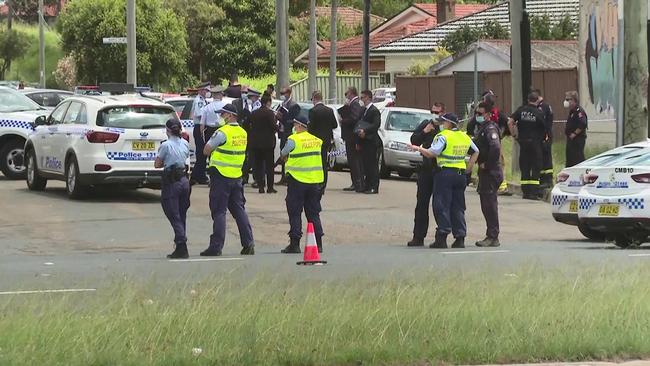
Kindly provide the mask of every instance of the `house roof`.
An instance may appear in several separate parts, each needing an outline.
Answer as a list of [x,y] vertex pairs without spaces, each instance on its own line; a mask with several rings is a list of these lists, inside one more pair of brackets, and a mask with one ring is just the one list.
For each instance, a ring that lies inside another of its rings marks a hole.
[[[44,8],[44,15],[47,17],[53,17],[58,16],[57,9],[55,5],[45,5]],[[8,7],[6,4],[2,4],[1,6],[0,4],[0,15],[4,16],[8,14]],[[68,0],[59,0],[60,2],[60,9],[63,9],[67,1]],[[23,15],[18,14],[19,18]],[[0,3],[2,3],[1,0]]]
[[[464,26],[480,27],[490,20],[495,21],[510,30],[509,9],[509,1],[503,1],[495,5],[487,8],[476,13],[442,23],[425,30],[405,36],[372,49],[371,53],[396,52],[430,52],[435,50],[446,36]],[[558,22],[567,15],[578,21],[580,0],[527,0],[526,7],[528,14],[538,16],[547,14],[553,24]]]
[[[486,4],[456,4],[454,18],[462,17],[484,10],[490,6]],[[437,17],[437,5],[434,3],[415,3],[414,6],[430,14],[435,17]]]
[[[556,69],[577,68],[579,55],[578,52],[578,44],[576,40],[560,41],[553,41],[533,40],[531,43],[531,67],[534,69]],[[451,65],[455,62],[472,53],[477,47],[498,57],[506,63],[510,63],[511,40],[482,40],[472,44],[467,50],[458,54],[445,58],[430,68],[431,73],[437,73]]]
[[[353,28],[357,27],[363,24],[363,11],[352,7],[337,7],[337,18],[341,23]],[[327,6],[316,6],[316,17],[331,17],[331,7]],[[370,19],[371,24],[376,24],[384,22],[386,19],[377,15],[371,14]],[[305,18],[309,17],[309,11],[301,13],[300,18]]]

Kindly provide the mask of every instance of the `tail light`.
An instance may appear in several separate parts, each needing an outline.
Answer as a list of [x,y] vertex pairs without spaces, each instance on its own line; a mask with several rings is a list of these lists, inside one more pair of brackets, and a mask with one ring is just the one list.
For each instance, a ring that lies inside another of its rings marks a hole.
[[190,137],[188,133],[184,131],[181,133],[181,137],[187,141],[188,142],[190,141]]
[[88,142],[93,143],[115,143],[119,138],[119,133],[107,132],[93,131],[89,131],[86,135]]
[[591,184],[595,183],[598,178],[598,175],[594,174],[587,174],[583,176],[583,183],[586,184]]
[[104,172],[111,170],[111,166],[106,164],[96,164],[94,168],[96,172],[97,171]]
[[557,177],[556,181],[557,183],[561,183],[567,181],[570,176],[569,174],[561,172]]
[[650,173],[646,173],[642,174],[632,175],[631,177],[635,182],[640,183],[650,183]]

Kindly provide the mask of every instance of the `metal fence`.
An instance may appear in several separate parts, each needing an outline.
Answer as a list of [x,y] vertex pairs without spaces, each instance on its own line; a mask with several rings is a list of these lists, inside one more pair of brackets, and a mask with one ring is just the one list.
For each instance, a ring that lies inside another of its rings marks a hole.
[[[337,97],[335,100],[329,99],[329,76],[318,76],[316,82],[316,90],[322,91],[326,104],[342,104],[345,100],[344,95],[348,87],[353,86],[357,88],[359,92],[361,92],[362,80],[362,76],[350,75],[337,76]],[[308,90],[308,78],[304,78],[291,85],[294,99],[299,102],[307,102],[311,100],[311,95],[313,91]],[[371,90],[380,87],[380,80],[379,76],[369,76],[369,89]]]

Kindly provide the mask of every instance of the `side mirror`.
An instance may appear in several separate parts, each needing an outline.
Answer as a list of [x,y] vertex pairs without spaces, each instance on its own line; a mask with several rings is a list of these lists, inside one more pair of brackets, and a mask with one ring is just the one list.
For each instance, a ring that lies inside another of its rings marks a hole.
[[41,126],[46,125],[47,121],[47,117],[45,116],[40,116],[35,119],[35,126]]

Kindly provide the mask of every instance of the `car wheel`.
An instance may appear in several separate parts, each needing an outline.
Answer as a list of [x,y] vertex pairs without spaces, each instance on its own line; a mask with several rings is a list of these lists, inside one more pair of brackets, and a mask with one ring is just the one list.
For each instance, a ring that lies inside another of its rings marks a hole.
[[82,185],[80,181],[78,163],[76,157],[72,156],[69,160],[66,166],[66,191],[69,197],[69,198],[76,199],[84,197],[86,194],[89,187]]
[[37,161],[34,149],[29,149],[26,154],[26,159],[25,163],[26,167],[26,179],[29,190],[36,191],[43,191],[45,188],[48,180],[44,178],[39,174],[36,161]]
[[583,224],[578,224],[578,228],[581,234],[587,238],[593,241],[601,242],[606,240],[606,235],[605,233],[594,230],[587,226]]
[[381,146],[378,153],[378,160],[380,177],[383,178],[389,178],[391,174],[391,172],[387,167],[384,160],[383,153],[383,149]]
[[629,248],[632,243],[632,239],[628,236],[624,234],[620,234],[615,237],[615,242],[614,240],[615,245],[621,248]]
[[24,141],[18,139],[14,139],[7,142],[0,150],[0,169],[7,179],[23,179],[26,175],[26,170],[24,166]]

